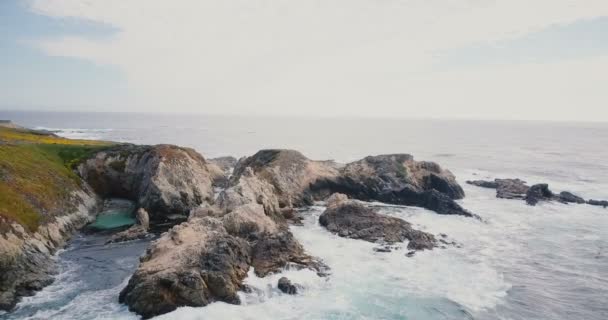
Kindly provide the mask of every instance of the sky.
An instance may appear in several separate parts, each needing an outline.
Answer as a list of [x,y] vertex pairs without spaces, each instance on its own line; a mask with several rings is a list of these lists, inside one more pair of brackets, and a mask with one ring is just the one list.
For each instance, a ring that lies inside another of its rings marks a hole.
[[509,120],[608,121],[608,0],[188,0],[0,0],[0,110],[111,111],[260,115],[496,119]]

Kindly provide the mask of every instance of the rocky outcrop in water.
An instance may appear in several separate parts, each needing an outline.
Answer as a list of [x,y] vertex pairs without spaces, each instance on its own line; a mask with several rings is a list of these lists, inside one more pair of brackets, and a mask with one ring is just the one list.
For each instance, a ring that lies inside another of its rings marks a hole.
[[582,204],[586,203],[591,205],[608,206],[608,201],[600,201],[592,200],[586,201],[581,197],[572,193],[567,191],[563,191],[558,194],[553,193],[549,188],[548,184],[544,183],[528,186],[525,181],[518,179],[495,179],[494,181],[482,180],[467,181],[468,184],[474,185],[479,187],[497,189],[496,198],[517,199],[525,200],[527,204],[533,206],[542,201],[558,201],[567,204],[569,203]]
[[[250,176],[242,180],[252,179],[241,185],[247,191],[228,190],[232,195],[226,196],[221,204],[230,205],[230,207],[213,206],[199,207],[192,210],[189,221],[176,226],[153,243],[141,260],[141,264],[120,295],[119,301],[128,305],[129,309],[147,318],[169,312],[181,306],[204,306],[214,301],[221,301],[234,304],[240,303],[237,291],[244,289],[242,282],[251,266],[259,277],[281,270],[287,266],[292,266],[322,271],[323,264],[307,254],[288,229],[286,222],[279,217],[269,215],[264,203],[254,191],[260,191],[257,178]],[[235,197],[239,202],[227,197]]]
[[168,145],[145,146],[121,145],[98,153],[92,158],[80,165],[78,170],[83,179],[88,182],[99,195],[105,198],[110,197],[117,197],[132,200],[148,212],[153,222],[163,221],[179,215],[186,217],[190,210],[206,202],[213,202],[213,190],[212,186],[214,179],[223,174],[209,165],[201,155],[191,149]]
[[277,284],[278,289],[284,293],[288,294],[293,295],[297,294],[298,291],[296,286],[292,284],[290,280],[289,279],[285,277],[281,277],[278,281],[278,286]]
[[527,186],[525,181],[518,179],[496,179],[493,181],[478,180],[472,181],[467,181],[467,183],[473,185],[481,187],[488,188],[496,189],[496,197],[506,199],[524,199],[529,188],[529,186]]
[[380,241],[390,244],[409,240],[408,249],[418,250],[431,249],[436,246],[436,241],[433,235],[413,229],[411,224],[401,219],[384,215],[377,213],[374,209],[366,207],[356,201],[350,200],[344,194],[334,194],[327,200],[327,208],[323,214],[319,217],[320,224],[333,233],[335,233],[342,237],[365,240],[371,242],[376,242]]
[[231,184],[236,184],[247,168],[251,168],[253,175],[273,186],[278,197],[280,209],[312,204],[314,200],[323,200],[333,193],[338,192],[346,194],[353,198],[365,201],[379,201],[388,203],[423,207],[441,214],[452,214],[468,216],[474,216],[453,200],[464,198],[464,191],[456,181],[452,173],[433,162],[415,161],[411,155],[403,154],[372,156],[344,165],[337,164],[330,161],[311,161],[298,152],[291,150],[262,150],[255,155],[241,160],[236,166]]

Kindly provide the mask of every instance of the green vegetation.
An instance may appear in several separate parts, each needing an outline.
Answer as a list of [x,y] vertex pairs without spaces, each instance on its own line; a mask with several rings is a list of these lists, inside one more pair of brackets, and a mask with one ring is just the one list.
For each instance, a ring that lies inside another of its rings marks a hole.
[[78,189],[80,184],[80,180],[73,170],[79,163],[99,151],[111,145],[109,142],[65,139],[31,130],[4,128],[0,127],[0,216],[6,219],[18,222],[30,231],[35,231],[41,223],[53,215],[62,213],[61,210],[70,207],[70,193]]

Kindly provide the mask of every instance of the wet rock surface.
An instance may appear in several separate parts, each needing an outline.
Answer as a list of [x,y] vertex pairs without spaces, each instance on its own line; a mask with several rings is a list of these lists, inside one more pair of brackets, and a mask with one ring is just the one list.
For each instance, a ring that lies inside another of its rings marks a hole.
[[377,213],[374,209],[366,207],[356,201],[350,200],[344,194],[334,194],[328,199],[326,211],[319,218],[319,223],[331,232],[335,233],[342,237],[365,240],[371,242],[378,242],[395,243],[409,240],[408,249],[417,250],[431,249],[436,246],[435,236],[412,228],[411,224],[401,219],[384,215]]
[[278,289],[284,293],[288,294],[293,295],[297,294],[298,290],[296,285],[293,285],[289,279],[285,277],[281,277],[278,282]]
[[467,181],[467,183],[473,185],[481,187],[488,188],[496,189],[496,197],[506,199],[524,199],[529,189],[529,186],[527,186],[525,181],[518,179],[496,179],[493,181],[479,180],[471,181]]

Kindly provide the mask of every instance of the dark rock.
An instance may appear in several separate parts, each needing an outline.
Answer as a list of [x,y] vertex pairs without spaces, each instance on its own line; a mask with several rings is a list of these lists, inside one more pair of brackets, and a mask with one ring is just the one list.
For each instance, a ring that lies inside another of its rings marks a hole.
[[464,191],[458,183],[452,173],[433,162],[415,161],[411,155],[403,154],[369,156],[361,160],[350,163],[340,170],[340,175],[334,178],[319,180],[310,186],[313,193],[328,194],[336,192],[345,194],[356,199],[366,201],[379,201],[387,203],[423,207],[441,214],[457,214],[471,217],[473,215],[458,205],[454,200],[464,198]]
[[410,251],[405,255],[408,257],[413,257],[415,255],[416,251]]
[[339,194],[334,194],[328,201],[328,205],[326,210],[319,218],[319,223],[331,232],[343,237],[345,237],[373,242],[381,241],[389,243],[394,243],[409,240],[408,249],[417,250],[432,249],[436,243],[434,236],[424,232],[413,229],[409,223],[401,219],[379,214],[372,209],[352,200],[348,200],[345,195]]
[[548,184],[537,184],[530,187],[526,195],[525,199],[527,204],[532,206],[536,205],[539,201],[548,201],[554,199],[554,194],[549,189]]
[[558,196],[559,200],[565,203],[576,203],[581,204],[585,203],[585,200],[582,198],[578,196],[566,191],[562,191]]
[[390,247],[386,246],[382,247],[379,247],[373,248],[373,251],[383,253],[388,253],[392,251]]
[[605,208],[608,207],[608,201],[602,200],[589,200],[588,199],[587,204],[597,206],[601,206]]
[[291,283],[291,282],[288,278],[284,277],[283,277],[279,279],[278,284],[278,288],[284,293],[288,294],[293,295],[297,294],[297,287]]
[[468,217],[478,217],[462,207],[457,203],[446,195],[435,190],[430,190],[421,192],[411,187],[406,187],[398,191],[394,191],[384,192],[378,195],[378,200],[382,202],[389,203],[411,206],[415,206],[422,207],[440,214],[449,215],[460,215]]
[[506,199],[524,199],[529,187],[527,186],[525,181],[518,179],[496,179],[493,181],[478,180],[472,181],[467,181],[467,183],[473,185],[486,188],[494,188],[497,190],[496,197]]

